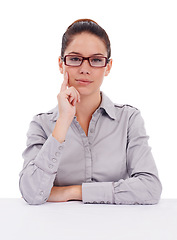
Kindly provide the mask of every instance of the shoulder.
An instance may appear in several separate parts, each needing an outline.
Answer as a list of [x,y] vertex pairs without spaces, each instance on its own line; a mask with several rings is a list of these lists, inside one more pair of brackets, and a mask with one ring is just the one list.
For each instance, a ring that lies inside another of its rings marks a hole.
[[133,115],[139,114],[140,113],[139,109],[131,105],[127,104],[120,104],[114,103],[114,105],[115,113],[118,119],[123,118],[129,118]]
[[50,121],[55,121],[56,118],[57,120],[58,112],[58,106],[54,107],[56,108],[53,108],[50,110],[46,112],[42,112],[35,115],[34,114],[33,121],[41,122],[39,123]]
[[131,105],[127,104],[120,104],[114,103],[114,107],[120,110],[120,109],[128,111],[132,111],[133,109],[133,111],[138,110],[137,108]]
[[102,101],[100,107],[104,109],[106,112],[111,118],[119,121],[121,117],[122,118],[128,118],[134,113],[140,111],[137,108],[132,106],[133,105],[125,104],[119,104],[114,102],[103,92],[101,92],[102,96]]

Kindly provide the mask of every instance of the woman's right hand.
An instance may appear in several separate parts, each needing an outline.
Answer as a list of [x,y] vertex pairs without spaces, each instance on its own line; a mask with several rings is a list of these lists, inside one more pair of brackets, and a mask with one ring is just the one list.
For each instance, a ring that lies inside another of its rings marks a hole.
[[80,102],[80,95],[78,91],[73,87],[72,86],[68,88],[68,81],[69,77],[67,71],[66,74],[64,76],[64,80],[61,86],[60,92],[57,97],[58,101],[59,115],[60,118],[62,118],[73,121],[72,120],[75,115],[76,111],[76,103],[79,102]]
[[66,88],[68,87],[68,73],[66,73],[64,77],[64,80],[61,86],[60,92],[57,97],[58,101],[59,115],[59,117],[56,122],[55,127],[52,133],[52,136],[61,143],[65,140],[68,129],[75,115],[76,111],[76,103],[79,102],[80,102],[80,95],[78,91],[73,87]]

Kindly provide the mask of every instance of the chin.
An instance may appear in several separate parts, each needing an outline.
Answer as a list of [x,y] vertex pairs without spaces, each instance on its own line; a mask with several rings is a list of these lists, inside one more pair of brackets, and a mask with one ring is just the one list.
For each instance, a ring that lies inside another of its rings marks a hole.
[[77,90],[80,94],[80,95],[84,95],[87,96],[92,94],[93,92],[94,91],[89,91],[91,90],[84,88],[86,89],[82,88],[76,88]]
[[82,88],[79,88],[77,89],[81,96],[89,96],[95,94],[96,92],[100,92],[100,89],[94,89],[90,90],[92,89],[88,89],[84,88],[86,89]]

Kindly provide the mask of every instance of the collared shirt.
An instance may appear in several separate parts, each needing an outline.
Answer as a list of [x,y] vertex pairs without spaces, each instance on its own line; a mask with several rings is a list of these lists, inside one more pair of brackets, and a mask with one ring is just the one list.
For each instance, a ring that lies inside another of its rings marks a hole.
[[148,142],[148,138],[144,127],[144,123],[139,110],[131,106],[115,104],[101,91],[102,100],[100,105],[93,114],[89,124],[88,135],[87,137],[75,116],[69,128],[64,142],[60,143],[51,135],[59,115],[58,106],[46,113],[42,113],[35,116],[31,122],[27,135],[27,147],[23,153],[24,163],[23,168],[20,174],[20,190],[24,199],[30,204],[40,204],[46,202],[49,196],[52,186],[82,185],[82,201],[85,203],[100,203],[123,204],[154,204],[158,202],[161,194],[162,189],[157,170]]

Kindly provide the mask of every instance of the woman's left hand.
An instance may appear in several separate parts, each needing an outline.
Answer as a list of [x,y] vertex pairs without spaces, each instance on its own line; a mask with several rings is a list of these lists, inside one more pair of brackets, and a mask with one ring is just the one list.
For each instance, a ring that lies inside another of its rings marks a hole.
[[71,186],[59,187],[56,186],[52,187],[50,195],[47,201],[50,202],[66,202],[70,200],[81,200],[82,202],[82,185],[75,185]]

